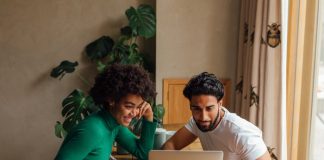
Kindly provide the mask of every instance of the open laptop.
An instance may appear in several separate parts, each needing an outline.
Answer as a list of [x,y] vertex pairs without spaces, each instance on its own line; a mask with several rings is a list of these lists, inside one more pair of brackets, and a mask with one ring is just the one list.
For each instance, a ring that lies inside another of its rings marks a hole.
[[149,153],[149,160],[223,160],[223,152],[221,151],[191,151],[187,150],[183,151],[175,150],[151,150]]

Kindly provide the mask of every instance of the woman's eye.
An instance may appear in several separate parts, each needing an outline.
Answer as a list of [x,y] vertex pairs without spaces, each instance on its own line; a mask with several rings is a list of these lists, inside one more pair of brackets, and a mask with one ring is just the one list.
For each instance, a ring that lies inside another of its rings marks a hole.
[[132,106],[124,106],[128,109],[132,109],[134,107]]

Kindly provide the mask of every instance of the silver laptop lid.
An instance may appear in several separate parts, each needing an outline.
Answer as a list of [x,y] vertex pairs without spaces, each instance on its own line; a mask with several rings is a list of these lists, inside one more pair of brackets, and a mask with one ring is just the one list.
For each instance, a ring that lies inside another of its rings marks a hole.
[[223,152],[221,151],[199,151],[181,150],[183,151],[175,150],[151,150],[149,153],[149,160],[223,160]]

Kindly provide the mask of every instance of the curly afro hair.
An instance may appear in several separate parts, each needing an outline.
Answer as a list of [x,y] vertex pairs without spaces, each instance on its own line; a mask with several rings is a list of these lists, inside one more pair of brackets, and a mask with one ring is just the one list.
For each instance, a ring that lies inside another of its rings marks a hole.
[[113,64],[107,68],[101,73],[96,77],[94,86],[90,91],[90,95],[94,100],[96,104],[104,106],[107,104],[107,100],[109,99],[113,100],[117,102],[128,94],[135,94],[141,96],[144,100],[148,101],[153,99],[156,95],[155,89],[153,83],[150,79],[149,74],[141,67],[137,65],[131,65]]
[[186,86],[183,91],[183,95],[190,100],[191,100],[192,96],[198,95],[202,95],[202,94],[206,95],[210,95],[215,96],[218,101],[222,99],[224,95],[224,88],[223,84],[219,81],[215,75],[207,72],[203,72],[191,78],[187,85]]

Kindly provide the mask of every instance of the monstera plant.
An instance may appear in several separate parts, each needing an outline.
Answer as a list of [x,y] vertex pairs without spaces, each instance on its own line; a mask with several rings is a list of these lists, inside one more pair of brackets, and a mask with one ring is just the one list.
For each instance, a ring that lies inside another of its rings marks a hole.
[[[87,57],[95,64],[98,71],[98,73],[102,72],[106,67],[114,63],[143,65],[144,67],[149,65],[145,64],[145,58],[144,54],[140,52],[137,42],[139,37],[143,37],[147,39],[155,36],[156,30],[156,17],[153,8],[148,5],[140,5],[138,8],[130,7],[125,13],[129,22],[128,25],[121,28],[121,34],[115,42],[110,36],[103,36],[87,45],[85,49]],[[91,96],[89,96],[87,92],[85,92],[80,89],[74,89],[62,102],[62,110],[61,114],[65,118],[63,123],[57,121],[55,128],[55,135],[60,138],[64,137],[74,125],[78,124],[79,122],[90,114],[99,110],[103,106],[96,106]],[[78,65],[78,62],[72,62],[65,60],[51,71],[51,77],[61,79],[68,73],[73,73]],[[162,123],[162,118],[164,114],[164,109],[162,105],[156,105],[152,99],[151,103],[154,114],[154,119],[161,123]],[[140,121],[135,121],[131,122],[131,127],[135,130],[141,127]],[[80,74],[79,76],[81,80],[90,87],[90,85]]]

